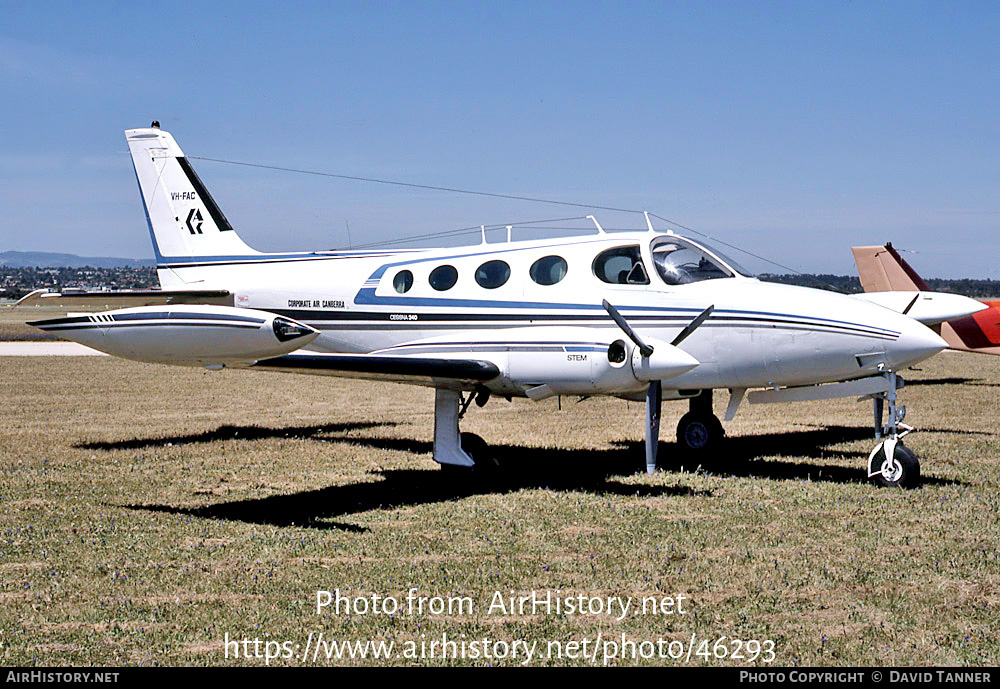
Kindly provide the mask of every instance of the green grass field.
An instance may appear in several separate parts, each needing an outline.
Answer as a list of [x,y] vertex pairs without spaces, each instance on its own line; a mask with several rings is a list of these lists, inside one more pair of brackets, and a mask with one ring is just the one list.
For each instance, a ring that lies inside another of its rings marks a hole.
[[[486,484],[448,478],[431,461],[433,392],[419,388],[260,372],[218,372],[137,364],[109,358],[0,358],[2,477],[0,481],[0,656],[5,664],[238,664],[266,661],[225,658],[224,636],[306,644],[309,633],[347,640],[417,641],[438,638],[562,641],[625,636],[633,640],[771,639],[777,665],[996,665],[1000,656],[1000,512],[997,422],[1000,358],[945,352],[911,373],[902,397],[919,432],[906,439],[923,460],[924,488],[912,491],[880,489],[865,482],[862,464],[871,447],[870,404],[850,401],[745,407],[731,424],[722,469],[671,465],[672,441],[663,445],[666,469],[651,477],[641,473],[642,407],[613,399],[532,402],[493,400],[483,409],[472,408],[462,425],[498,448],[506,473]],[[577,616],[485,614],[491,594],[534,591],[601,596],[686,595],[686,615]],[[422,596],[469,596],[477,604],[474,614],[398,616],[315,614],[317,589],[404,598],[414,586]],[[330,660],[316,664],[516,664],[519,660]],[[617,660],[622,664],[746,664],[699,655],[689,660]],[[664,439],[687,405],[664,404]],[[593,664],[586,659],[534,659],[532,664]]]

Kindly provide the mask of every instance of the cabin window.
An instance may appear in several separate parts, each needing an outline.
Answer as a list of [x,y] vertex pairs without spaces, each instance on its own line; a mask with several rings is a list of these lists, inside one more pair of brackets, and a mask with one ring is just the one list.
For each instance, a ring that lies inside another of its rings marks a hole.
[[529,269],[529,275],[534,282],[541,285],[552,285],[558,283],[566,276],[568,269],[567,262],[561,256],[551,255],[536,260]]
[[441,291],[448,290],[456,284],[458,276],[457,270],[452,265],[441,265],[432,270],[429,277],[429,283],[434,290]]
[[593,268],[595,275],[604,282],[614,284],[649,284],[649,278],[641,259],[640,248],[636,245],[609,249],[599,254],[594,261]]
[[488,289],[494,289],[503,285],[508,281],[511,272],[508,264],[501,260],[493,260],[484,263],[475,271],[475,281],[481,286]]
[[393,279],[393,286],[396,292],[401,293],[406,293],[412,287],[413,281],[413,275],[411,271],[407,270],[402,270],[395,275]]
[[654,245],[651,250],[655,267],[658,274],[665,283],[672,286],[714,279],[733,277],[733,273],[707,253],[696,246],[680,240],[668,239]]

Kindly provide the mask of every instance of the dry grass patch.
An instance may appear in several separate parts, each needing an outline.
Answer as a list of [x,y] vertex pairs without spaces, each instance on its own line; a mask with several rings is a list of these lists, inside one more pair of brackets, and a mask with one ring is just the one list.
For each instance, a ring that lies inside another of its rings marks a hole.
[[[311,630],[348,639],[409,639],[449,633],[544,641],[626,633],[631,638],[774,638],[779,664],[996,664],[999,655],[1000,445],[996,436],[1000,358],[946,353],[922,365],[902,394],[917,432],[906,441],[923,458],[924,489],[906,492],[877,489],[864,480],[862,465],[870,446],[870,406],[849,401],[744,408],[728,429],[725,463],[711,471],[671,461],[670,432],[685,404],[664,404],[665,470],[651,477],[640,473],[642,406],[604,399],[532,402],[493,400],[483,409],[473,408],[462,425],[494,446],[510,470],[488,484],[445,479],[431,460],[433,393],[423,389],[259,372],[219,372],[140,365],[108,358],[0,358],[0,464],[0,632],[10,664],[224,664],[223,634],[304,642]],[[484,614],[493,593],[531,590],[613,595],[687,595],[692,612],[685,616],[571,617]],[[471,596],[477,607],[474,615],[354,616],[315,613],[315,591],[337,589],[359,595]]]

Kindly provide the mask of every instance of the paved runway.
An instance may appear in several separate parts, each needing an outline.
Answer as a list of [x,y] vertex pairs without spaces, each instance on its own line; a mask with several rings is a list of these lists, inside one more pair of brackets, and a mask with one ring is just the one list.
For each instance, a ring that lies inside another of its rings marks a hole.
[[0,342],[0,356],[107,356],[106,354],[74,342],[59,342],[47,341],[45,342]]

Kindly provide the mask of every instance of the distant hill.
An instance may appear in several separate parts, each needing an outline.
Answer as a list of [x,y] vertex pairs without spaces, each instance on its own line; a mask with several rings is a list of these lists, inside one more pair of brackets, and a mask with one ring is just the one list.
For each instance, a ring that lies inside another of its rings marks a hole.
[[88,266],[98,268],[136,267],[148,267],[155,266],[155,261],[151,259],[141,259],[106,257],[83,257],[71,254],[43,252],[2,251],[0,255],[0,266],[16,268],[35,267],[65,267],[78,268]]

